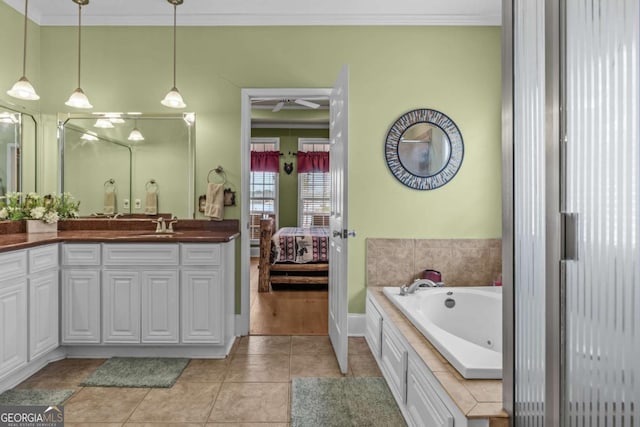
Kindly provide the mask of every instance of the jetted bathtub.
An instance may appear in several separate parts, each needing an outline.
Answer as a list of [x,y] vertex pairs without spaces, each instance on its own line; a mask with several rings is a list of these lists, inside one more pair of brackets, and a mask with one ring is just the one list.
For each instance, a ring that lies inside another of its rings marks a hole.
[[502,379],[502,287],[460,287],[420,288],[413,294],[401,296],[398,287],[384,287],[383,292],[409,319],[416,327],[460,373],[465,379]]

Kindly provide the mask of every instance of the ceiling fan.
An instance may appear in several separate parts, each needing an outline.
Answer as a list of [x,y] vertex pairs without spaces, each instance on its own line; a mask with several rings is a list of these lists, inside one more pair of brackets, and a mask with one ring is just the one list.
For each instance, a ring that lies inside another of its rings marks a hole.
[[253,98],[251,103],[259,103],[263,102],[267,103],[270,102],[277,101],[277,103],[272,110],[272,112],[277,112],[281,110],[286,104],[297,104],[308,108],[315,109],[319,108],[320,104],[301,98]]

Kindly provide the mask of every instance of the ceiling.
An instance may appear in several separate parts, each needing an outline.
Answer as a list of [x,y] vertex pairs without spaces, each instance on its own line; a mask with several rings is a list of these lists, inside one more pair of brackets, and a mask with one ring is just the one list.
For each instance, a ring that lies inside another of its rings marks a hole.
[[[501,25],[501,0],[268,0],[185,0],[183,5],[178,7],[178,26],[235,26],[307,25]],[[83,25],[95,26],[104,25],[166,26],[172,25],[173,6],[164,0],[92,0],[83,9]],[[77,5],[71,0],[31,0],[29,4],[29,17],[40,25],[51,26],[77,25]],[[24,0],[3,0],[22,13],[24,9]]]

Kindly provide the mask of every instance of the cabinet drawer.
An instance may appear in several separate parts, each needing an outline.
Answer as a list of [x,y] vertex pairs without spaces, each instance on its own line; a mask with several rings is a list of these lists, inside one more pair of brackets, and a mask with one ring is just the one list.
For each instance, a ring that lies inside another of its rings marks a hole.
[[[0,254],[0,276],[3,281],[7,279],[13,278],[26,275],[27,271],[27,253],[24,251],[9,252],[4,254]],[[7,282],[0,282],[0,287],[3,287],[2,283],[8,284],[8,280]]]
[[62,262],[63,266],[97,266],[101,264],[100,255],[100,244],[64,244],[62,247]]
[[56,244],[28,250],[29,266],[29,273],[32,274],[58,267],[58,245]]
[[221,264],[221,247],[217,244],[199,244],[181,244],[181,255],[182,265],[213,265],[217,266]]
[[103,262],[105,266],[114,265],[124,266],[129,265],[160,265],[165,266],[174,265],[178,265],[179,259],[179,249],[177,244],[169,244],[109,244],[104,246],[103,257]]

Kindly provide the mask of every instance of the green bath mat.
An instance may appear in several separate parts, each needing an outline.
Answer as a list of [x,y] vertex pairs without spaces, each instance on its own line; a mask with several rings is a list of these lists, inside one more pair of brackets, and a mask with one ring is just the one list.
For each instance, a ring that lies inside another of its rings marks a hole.
[[387,427],[392,426],[397,427],[406,426],[404,419],[384,379],[380,378],[293,378],[292,383],[292,390],[291,427],[298,427],[339,427],[348,426]]
[[45,406],[55,406],[60,405],[68,399],[74,392],[74,390],[47,390],[25,389],[12,389],[0,394],[0,406],[7,406],[11,405],[24,406],[38,405]]
[[115,357],[108,360],[103,364],[80,385],[84,386],[107,387],[158,388],[168,388],[172,386],[189,362],[189,359],[183,358],[121,358]]

